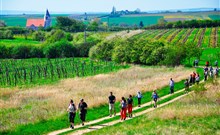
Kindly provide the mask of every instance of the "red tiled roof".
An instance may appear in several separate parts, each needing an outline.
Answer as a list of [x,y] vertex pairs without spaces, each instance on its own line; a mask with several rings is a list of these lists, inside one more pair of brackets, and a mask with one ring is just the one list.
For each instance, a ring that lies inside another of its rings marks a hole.
[[26,27],[31,27],[29,26],[33,25],[37,27],[42,26],[43,28],[44,24],[44,19],[28,19],[26,25]]

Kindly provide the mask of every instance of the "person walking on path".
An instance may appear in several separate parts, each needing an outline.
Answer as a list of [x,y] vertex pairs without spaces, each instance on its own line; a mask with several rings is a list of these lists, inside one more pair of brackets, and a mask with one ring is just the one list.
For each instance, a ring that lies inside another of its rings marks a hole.
[[208,75],[208,71],[205,71],[204,74],[204,81],[207,81]]
[[174,82],[172,78],[170,78],[169,87],[170,85],[170,94],[173,94],[174,92]]
[[80,113],[80,117],[82,124],[83,126],[86,118],[87,110],[88,105],[87,107],[87,105],[85,101],[84,103],[84,99],[81,99],[79,104],[78,107],[78,108],[80,112],[79,115]]
[[128,114],[129,118],[132,118],[132,112],[133,102],[132,95],[129,95],[129,98],[127,99],[128,109]]
[[126,101],[124,97],[122,97],[121,104],[121,120],[125,120],[126,118],[127,105]]
[[114,110],[114,115],[116,115],[115,105],[116,99],[116,97],[112,94],[114,93],[110,92],[109,101],[109,109],[110,117],[111,117]]
[[197,58],[195,61],[195,67],[198,67],[199,60]]
[[193,83],[193,76],[194,75],[190,74],[189,81],[189,82],[190,87]]
[[192,75],[192,81],[194,85],[195,83],[196,73],[194,71]]
[[200,75],[198,73],[196,76],[196,80],[197,86],[199,84],[200,80]]
[[137,93],[138,103],[138,107],[142,106],[141,105],[141,103],[142,95],[140,91]]
[[154,102],[154,108],[157,108],[157,102],[159,97],[155,89],[152,94],[152,98]]
[[186,79],[185,83],[184,81],[185,88],[185,92],[188,93],[189,91],[189,87],[190,85],[188,79]]
[[77,111],[75,104],[74,104],[72,99],[71,98],[70,103],[67,109],[67,110],[69,113],[69,114],[70,128],[74,129],[74,121],[76,114],[76,109]]
[[216,59],[215,64],[215,66],[218,66],[218,61]]
[[206,66],[209,67],[209,61],[206,61]]
[[204,72],[208,71],[208,66],[205,66],[204,68]]
[[214,70],[212,66],[211,65],[209,72],[210,70],[210,77],[213,78],[214,76],[213,70]]
[[215,77],[217,78],[219,74],[219,70],[218,65],[215,70]]

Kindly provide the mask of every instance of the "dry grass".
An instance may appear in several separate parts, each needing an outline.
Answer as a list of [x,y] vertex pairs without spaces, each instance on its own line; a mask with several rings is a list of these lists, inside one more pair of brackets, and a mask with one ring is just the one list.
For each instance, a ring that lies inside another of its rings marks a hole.
[[[136,94],[138,90],[144,91],[148,91],[154,89],[163,87],[167,85],[171,76],[177,82],[187,77],[192,71],[192,70],[185,69],[182,67],[171,69],[163,67],[153,68],[143,68],[136,66],[134,66],[129,69],[119,71],[119,72],[108,74],[103,74],[91,77],[84,78],[66,79],[62,81],[56,85],[48,86],[43,86],[22,90],[9,90],[1,89],[0,108],[6,110],[10,108],[19,108],[19,112],[13,111],[9,112],[2,117],[7,117],[6,123],[10,121],[11,123],[18,124],[22,123],[31,122],[41,119],[46,119],[50,117],[59,115],[65,112],[67,106],[70,99],[73,99],[77,104],[80,98],[84,98],[90,107],[97,106],[108,102],[107,98],[111,90],[115,94],[117,99],[123,96],[127,96],[130,94]],[[3,96],[8,98],[3,100]],[[8,124],[3,128],[7,128]],[[14,118],[9,116],[14,115]],[[15,113],[19,113],[15,115]]]

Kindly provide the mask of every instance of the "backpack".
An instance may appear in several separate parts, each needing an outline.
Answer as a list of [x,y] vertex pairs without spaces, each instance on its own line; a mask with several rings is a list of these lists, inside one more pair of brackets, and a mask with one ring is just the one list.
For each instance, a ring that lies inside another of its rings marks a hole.
[[126,108],[126,102],[124,101],[122,101],[122,108]]
[[69,111],[75,113],[76,112],[76,108],[74,104],[73,104],[69,107]]

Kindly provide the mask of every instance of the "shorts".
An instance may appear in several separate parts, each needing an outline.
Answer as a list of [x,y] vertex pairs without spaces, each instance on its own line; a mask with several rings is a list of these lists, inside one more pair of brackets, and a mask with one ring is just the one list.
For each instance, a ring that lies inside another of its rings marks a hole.
[[73,123],[74,123],[74,121],[76,113],[70,112],[69,115],[69,121]]
[[109,110],[115,110],[115,104],[113,104],[109,103]]

